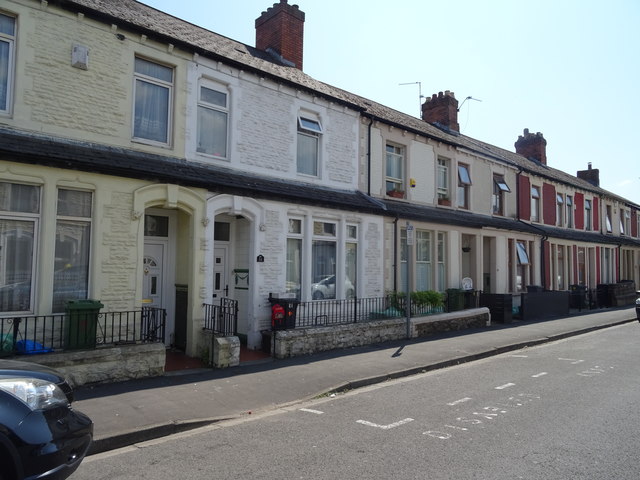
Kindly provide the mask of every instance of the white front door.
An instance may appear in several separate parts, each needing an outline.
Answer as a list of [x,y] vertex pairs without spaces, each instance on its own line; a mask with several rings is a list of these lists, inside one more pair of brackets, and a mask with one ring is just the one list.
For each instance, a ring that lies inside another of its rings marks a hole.
[[213,290],[213,297],[214,303],[217,303],[217,299],[229,296],[228,276],[227,269],[227,247],[225,246],[214,247]]
[[164,264],[164,244],[160,243],[145,243],[145,248],[143,262],[143,305],[159,308],[163,308],[164,282],[163,270]]

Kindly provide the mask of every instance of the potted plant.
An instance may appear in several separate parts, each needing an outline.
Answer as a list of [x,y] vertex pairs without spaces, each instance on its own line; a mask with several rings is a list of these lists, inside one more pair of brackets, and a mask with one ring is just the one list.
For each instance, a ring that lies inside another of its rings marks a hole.
[[404,198],[405,193],[404,190],[402,190],[396,187],[393,188],[395,189],[389,190],[387,191],[387,195],[394,198]]
[[438,196],[438,205],[451,206],[451,202],[448,196],[444,195],[442,196]]

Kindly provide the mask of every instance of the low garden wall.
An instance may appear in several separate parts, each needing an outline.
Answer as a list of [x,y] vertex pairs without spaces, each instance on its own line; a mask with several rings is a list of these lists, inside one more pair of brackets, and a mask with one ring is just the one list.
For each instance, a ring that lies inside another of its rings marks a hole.
[[[274,332],[269,331],[263,332],[263,350],[271,352],[275,343],[275,358],[284,358],[310,354],[324,351],[369,345],[407,338],[407,326],[405,318],[399,318],[325,327],[319,327],[290,330],[282,330]],[[411,318],[409,327],[410,333],[410,338],[419,338],[443,332],[485,327],[490,324],[489,308],[479,308],[468,310]],[[272,336],[275,332],[275,342]]]
[[166,346],[162,343],[146,343],[140,344],[98,348],[94,350],[82,350],[32,355],[24,355],[12,357],[12,359],[37,363],[51,367],[65,374],[70,380],[74,387],[90,384],[107,383],[163,375],[166,356]]

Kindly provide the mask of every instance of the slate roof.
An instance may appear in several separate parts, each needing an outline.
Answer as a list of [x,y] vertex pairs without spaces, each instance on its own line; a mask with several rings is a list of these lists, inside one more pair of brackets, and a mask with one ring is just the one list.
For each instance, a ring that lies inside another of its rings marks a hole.
[[126,27],[206,56],[233,64],[284,83],[288,83],[349,106],[367,115],[396,126],[442,142],[468,149],[472,151],[504,162],[535,175],[603,196],[609,197],[638,208],[640,206],[611,192],[595,186],[586,181],[562,171],[529,159],[515,153],[452,131],[446,130],[368,99],[316,80],[298,69],[286,66],[267,53],[192,24],[134,0],[52,0],[48,2],[103,19],[122,27]]
[[41,136],[0,127],[0,159],[4,160],[125,177],[157,182],[167,182],[190,187],[202,188],[221,193],[248,195],[254,198],[267,199],[349,210],[364,213],[381,214],[381,203],[359,192],[329,188],[250,174],[244,174],[231,169],[202,165],[179,158],[150,154],[133,150],[47,136]]
[[[417,220],[478,228],[489,227],[538,234],[547,232],[555,237],[609,243],[625,243],[596,233],[549,228],[506,218],[372,198],[360,192],[347,191],[241,173],[230,169],[200,165],[181,158],[148,154],[132,150],[42,136],[36,137],[8,129],[0,129],[0,156],[7,159],[57,167],[93,171],[101,173],[206,188],[225,193],[248,194],[252,197],[288,201]],[[49,4],[56,5],[116,25],[125,31],[131,30],[194,52],[308,91],[345,105],[373,118],[444,143],[465,148],[478,154],[490,157],[536,175],[629,203],[628,201],[576,177],[503,149],[431,124],[368,99],[316,80],[298,69],[284,65],[267,53],[192,24],[134,0],[49,0]]]

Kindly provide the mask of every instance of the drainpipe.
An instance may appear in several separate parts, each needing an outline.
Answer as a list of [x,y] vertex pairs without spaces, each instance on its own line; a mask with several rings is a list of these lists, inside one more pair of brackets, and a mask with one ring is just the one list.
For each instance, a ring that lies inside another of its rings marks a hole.
[[547,240],[548,240],[548,236],[544,235],[541,239],[540,254],[540,263],[541,273],[543,277],[544,278],[541,278],[543,286],[543,288],[545,287],[544,282],[545,284],[545,256],[544,245]]
[[371,197],[371,151],[372,145],[371,147],[372,142],[371,138],[372,126],[374,120],[373,116],[370,116],[369,121],[368,129],[367,150],[367,195]]

